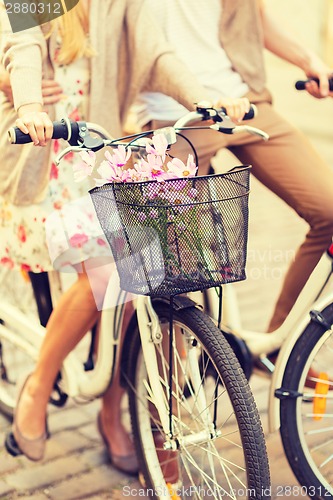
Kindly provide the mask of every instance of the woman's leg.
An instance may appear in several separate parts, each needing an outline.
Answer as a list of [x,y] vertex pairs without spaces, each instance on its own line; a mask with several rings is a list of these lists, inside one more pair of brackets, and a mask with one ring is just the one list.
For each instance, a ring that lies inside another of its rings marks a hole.
[[[113,378],[112,383],[104,394],[102,399],[101,422],[104,436],[109,445],[109,448],[112,455],[120,457],[127,457],[135,454],[133,443],[122,422],[122,411],[121,404],[126,391],[121,385],[120,378],[120,363],[117,363]],[[123,345],[124,335],[131,317],[134,311],[131,301],[125,305],[125,311],[122,330],[121,341],[119,346],[120,358]]]
[[65,358],[96,322],[99,316],[87,273],[78,273],[78,280],[64,293],[52,314],[46,328],[46,333],[35,369],[29,378],[20,397],[19,408],[16,417],[16,423],[24,437],[32,439],[41,436],[45,429],[45,422],[47,405],[56,377]]

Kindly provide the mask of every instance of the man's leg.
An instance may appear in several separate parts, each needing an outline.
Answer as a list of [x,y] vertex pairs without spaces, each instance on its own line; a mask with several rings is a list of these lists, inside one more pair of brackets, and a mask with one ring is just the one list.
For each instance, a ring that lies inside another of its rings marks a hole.
[[277,302],[274,313],[269,326],[269,331],[273,331],[282,324],[322,254],[331,242],[333,233],[333,171],[320,156],[305,137],[296,129],[290,125],[276,113],[268,103],[260,103],[259,108],[259,116],[250,124],[264,130],[271,136],[268,142],[257,141],[250,138],[231,138],[229,144],[231,150],[243,163],[252,164],[252,173],[267,187],[281,198],[303,218],[309,224],[310,228],[305,240],[298,250],[285,278],[280,296]]

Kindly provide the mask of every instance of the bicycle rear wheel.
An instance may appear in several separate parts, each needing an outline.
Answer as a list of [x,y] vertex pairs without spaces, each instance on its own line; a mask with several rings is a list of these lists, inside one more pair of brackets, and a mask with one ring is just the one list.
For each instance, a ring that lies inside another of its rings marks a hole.
[[[280,431],[285,452],[292,470],[308,496],[316,499],[333,498],[333,375],[332,357],[333,353],[333,338],[332,331],[315,322],[310,322],[298,340],[290,356],[285,372],[282,386],[284,392],[290,392],[291,396],[281,399],[281,406],[280,410],[281,422]],[[333,325],[333,303],[321,313],[329,325]]]
[[[155,407],[141,348],[138,327],[132,329],[128,363],[129,404],[135,444],[142,473],[150,495],[155,498],[218,498],[257,499],[270,498],[270,485],[269,470],[264,437],[258,412],[250,389],[238,362],[228,343],[206,314],[194,307],[173,311],[174,338],[172,348],[173,372],[172,381],[172,407],[173,443],[177,444],[177,450],[164,450],[169,443],[163,432]],[[158,301],[153,306],[158,316],[164,340],[154,345],[159,366],[161,389],[167,402],[169,394],[169,356],[167,347],[169,340],[169,305]]]

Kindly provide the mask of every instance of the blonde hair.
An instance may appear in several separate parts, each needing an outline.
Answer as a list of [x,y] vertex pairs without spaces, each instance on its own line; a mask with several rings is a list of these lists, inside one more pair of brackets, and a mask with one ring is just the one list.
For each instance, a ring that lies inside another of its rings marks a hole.
[[63,15],[50,22],[50,30],[47,36],[47,38],[51,35],[54,30],[57,30],[62,40],[61,48],[58,55],[57,59],[60,64],[69,64],[75,60],[83,56],[92,57],[95,53],[89,42],[89,18],[88,13],[84,7],[81,0],[75,7],[68,11]]

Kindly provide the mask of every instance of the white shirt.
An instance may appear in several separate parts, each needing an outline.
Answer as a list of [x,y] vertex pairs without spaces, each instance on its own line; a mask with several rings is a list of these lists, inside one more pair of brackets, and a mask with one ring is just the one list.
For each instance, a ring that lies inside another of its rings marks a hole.
[[[222,97],[242,97],[248,92],[249,88],[242,80],[239,74],[232,69],[231,63],[221,45],[219,35],[219,23],[222,12],[222,5],[221,0],[149,0],[152,13],[161,26],[168,40],[175,49],[176,55],[188,66],[199,81],[207,90],[207,98],[213,102]],[[175,121],[188,111],[173,99],[160,93],[145,92],[141,94],[134,108],[140,125],[141,126],[153,119]]]

